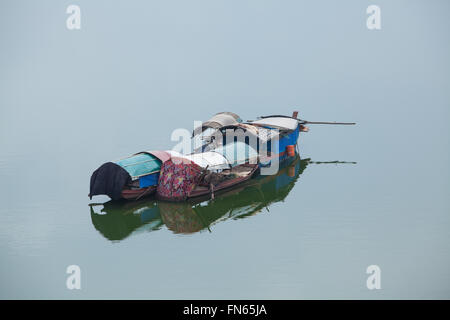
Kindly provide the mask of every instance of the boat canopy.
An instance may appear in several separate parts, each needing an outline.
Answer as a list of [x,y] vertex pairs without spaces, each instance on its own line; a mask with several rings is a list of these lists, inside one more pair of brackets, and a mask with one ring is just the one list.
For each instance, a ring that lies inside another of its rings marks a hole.
[[230,143],[221,146],[213,150],[213,152],[223,155],[232,166],[240,165],[249,161],[250,160],[257,160],[258,154],[256,150],[248,144],[241,141],[236,141],[238,142]]
[[249,145],[240,141],[235,142],[222,145],[210,151],[199,153],[195,153],[187,155],[183,155],[175,151],[166,151],[171,154],[171,156],[188,160],[203,168],[208,168],[208,170],[219,170],[228,169],[231,167],[236,166],[251,161],[256,162],[258,155],[257,151]]
[[142,176],[147,175],[154,173],[159,172],[161,166],[161,162],[158,158],[151,154],[147,153],[140,153],[135,155],[125,158],[115,162],[117,164],[123,168],[129,173],[133,180],[134,180]]
[[258,120],[252,121],[251,124],[261,126],[275,128],[282,130],[287,130],[292,131],[298,128],[298,120],[292,118],[282,117],[271,117],[269,118],[265,118]]
[[240,123],[242,123],[242,119],[236,114],[231,112],[221,112],[219,113],[218,113],[208,120],[202,123],[201,127],[196,128],[193,133],[193,137],[194,136],[204,131],[209,128],[216,129],[218,129],[222,127],[232,125],[236,125]]
[[222,154],[215,152],[210,151],[201,153],[193,153],[188,155],[184,155],[176,151],[171,150],[167,151],[171,156],[173,158],[177,158],[187,160],[197,165],[202,168],[208,168],[208,170],[217,170],[219,171],[225,169],[230,168],[231,164],[228,161]]
[[208,167],[209,170],[221,170],[226,169],[231,167],[228,161],[222,154],[215,152],[210,151],[208,152],[191,154],[183,157],[188,159],[197,164],[201,167],[204,168]]

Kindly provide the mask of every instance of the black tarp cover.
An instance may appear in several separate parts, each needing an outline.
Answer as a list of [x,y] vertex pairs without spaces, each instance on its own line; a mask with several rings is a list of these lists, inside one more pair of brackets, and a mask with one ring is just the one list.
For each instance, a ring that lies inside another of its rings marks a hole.
[[90,184],[90,191],[89,196],[92,200],[92,196],[99,195],[108,195],[112,200],[116,200],[121,198],[121,193],[125,185],[129,184],[132,180],[130,175],[125,169],[120,166],[116,164],[111,162],[107,162],[94,171],[91,177]]

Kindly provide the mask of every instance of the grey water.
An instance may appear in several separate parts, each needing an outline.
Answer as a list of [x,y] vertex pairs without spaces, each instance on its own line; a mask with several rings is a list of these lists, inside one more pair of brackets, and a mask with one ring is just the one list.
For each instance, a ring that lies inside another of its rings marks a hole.
[[[156,1],[6,1],[0,7],[0,299],[118,299],[381,299],[450,298],[450,128],[450,51],[448,1],[376,1],[381,10],[381,30],[369,30],[366,25],[368,1]],[[108,204],[107,196],[88,200],[90,174],[103,163],[145,150],[172,148],[171,133],[178,128],[192,129],[194,120],[202,121],[221,111],[233,111],[246,120],[269,114],[290,114],[297,109],[301,118],[313,121],[355,121],[357,126],[310,125],[310,131],[299,136],[300,159],[271,180],[256,181],[235,193],[194,205],[165,206],[150,199],[133,204]],[[66,7],[76,3],[81,9],[81,30],[66,29]],[[375,264],[381,269],[381,289],[368,290],[366,268]],[[81,289],[68,290],[66,268],[76,264],[81,270]]]

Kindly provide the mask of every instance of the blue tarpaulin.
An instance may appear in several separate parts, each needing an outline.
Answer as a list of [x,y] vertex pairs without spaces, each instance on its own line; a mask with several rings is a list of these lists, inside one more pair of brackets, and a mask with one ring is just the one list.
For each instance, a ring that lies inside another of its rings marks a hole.
[[151,174],[150,175],[142,176],[139,179],[139,184],[140,188],[145,188],[153,185],[157,185],[158,183],[159,176],[159,172]]

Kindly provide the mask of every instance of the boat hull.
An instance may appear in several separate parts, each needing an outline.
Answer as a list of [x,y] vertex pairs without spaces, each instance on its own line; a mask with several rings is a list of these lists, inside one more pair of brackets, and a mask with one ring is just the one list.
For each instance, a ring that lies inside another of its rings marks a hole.
[[126,200],[136,200],[153,195],[156,191],[156,186],[152,186],[144,189],[123,189],[121,193],[122,198]]
[[222,191],[226,189],[229,189],[234,187],[252,178],[256,173],[259,168],[258,165],[253,165],[250,172],[245,176],[236,178],[231,180],[227,180],[218,185],[216,185],[213,189],[213,190],[208,189],[206,190],[194,190],[189,194],[188,199],[196,198],[199,197]]

